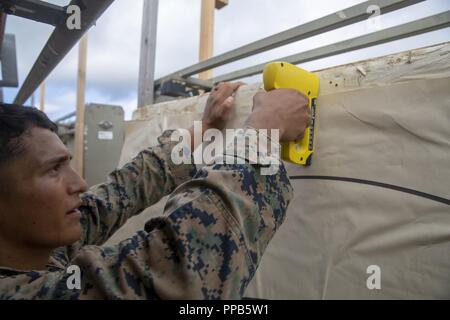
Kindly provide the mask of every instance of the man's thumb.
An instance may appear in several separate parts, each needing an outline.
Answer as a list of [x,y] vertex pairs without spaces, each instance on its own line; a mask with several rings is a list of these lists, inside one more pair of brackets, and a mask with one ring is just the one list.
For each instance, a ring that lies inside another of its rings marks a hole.
[[223,104],[226,108],[230,108],[233,105],[234,101],[234,97],[232,96],[230,96],[226,98]]

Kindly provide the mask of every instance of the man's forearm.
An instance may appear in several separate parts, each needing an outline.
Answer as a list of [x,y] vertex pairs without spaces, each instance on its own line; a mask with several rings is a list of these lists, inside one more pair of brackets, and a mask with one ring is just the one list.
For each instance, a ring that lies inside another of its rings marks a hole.
[[[292,189],[284,165],[280,164],[278,171],[272,175],[260,175],[260,165],[244,164],[216,164],[203,167],[192,180],[182,184],[168,199],[163,215],[148,222],[144,231],[139,232],[133,237],[111,248],[98,248],[96,253],[90,256],[105,256],[105,258],[91,261],[90,266],[86,271],[87,279],[83,286],[90,287],[95,279],[97,285],[85,291],[86,297],[105,298],[162,299],[240,299],[253,276],[269,242],[285,218],[287,207],[292,196]],[[85,263],[90,251],[83,252],[72,263]],[[103,290],[99,283],[106,283],[109,290]],[[112,283],[110,279],[119,279]]]
[[114,246],[86,246],[80,249],[69,263],[81,269],[81,290],[68,289],[66,285],[68,275],[64,269],[29,273],[19,273],[14,277],[3,279],[2,284],[6,291],[0,292],[0,296],[12,299],[195,299],[236,299],[242,297],[260,262],[267,245],[285,218],[287,207],[292,196],[292,188],[282,162],[274,175],[261,175],[261,165],[246,163],[242,164],[216,164],[205,166],[190,180],[179,186],[169,199],[162,216],[149,221],[144,230]]
[[180,184],[192,178],[196,171],[195,165],[189,164],[175,165],[171,159],[171,151],[175,143],[170,141],[171,131],[165,131],[159,138],[159,145],[143,150],[130,162],[125,165],[120,169],[113,171],[108,177],[107,182],[93,187],[82,196],[83,202],[81,209],[84,214],[82,221],[85,231],[84,244],[100,244],[107,240],[127,219],[152,205],[171,192]]

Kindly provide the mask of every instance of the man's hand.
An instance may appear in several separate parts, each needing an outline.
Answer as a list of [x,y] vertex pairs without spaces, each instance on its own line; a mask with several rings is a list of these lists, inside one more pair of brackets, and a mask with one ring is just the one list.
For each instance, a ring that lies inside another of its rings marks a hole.
[[207,101],[202,120],[204,129],[214,128],[220,130],[224,129],[226,122],[230,120],[232,113],[232,108],[234,104],[234,99],[235,93],[240,86],[245,83],[239,82],[234,83],[219,83],[211,92]]
[[304,133],[310,122],[310,111],[308,107],[309,99],[294,89],[288,89],[282,88],[266,92],[261,91],[254,96],[252,112],[247,119],[246,124],[257,129],[280,129],[279,136],[281,142],[299,140],[303,137]]
[[[232,108],[234,105],[234,99],[235,93],[240,86],[244,84],[243,82],[237,82],[235,83],[220,83],[212,89],[208,98],[202,119],[202,136],[206,130],[214,128],[220,130],[222,130],[230,119],[232,115]],[[191,150],[193,150],[197,147],[194,144],[194,138],[191,141]],[[194,129],[192,126],[189,130],[191,134],[191,137],[194,137]]]

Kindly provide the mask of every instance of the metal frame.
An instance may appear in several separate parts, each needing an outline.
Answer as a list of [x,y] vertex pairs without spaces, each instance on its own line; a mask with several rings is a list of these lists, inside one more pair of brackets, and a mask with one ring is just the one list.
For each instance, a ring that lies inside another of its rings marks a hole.
[[0,81],[0,87],[18,87],[18,77],[17,60],[16,53],[15,36],[11,34],[5,34],[3,38],[3,43],[0,50],[0,58],[2,69],[2,78]]
[[[85,0],[72,0],[69,5],[78,5],[81,9],[81,30],[69,30],[66,26],[65,19],[58,20],[52,33],[20,89],[14,101],[17,104],[22,104],[26,101],[57,65],[77,43],[84,34],[115,0],[97,0],[93,1]],[[27,0],[26,3],[35,3],[43,1]]]
[[[155,81],[154,91],[160,93],[162,83],[166,81],[181,83],[188,88],[208,90],[217,82],[232,80],[260,73],[263,65],[257,65],[213,78],[205,81],[190,76],[247,57],[332,30],[356,23],[369,18],[372,13],[367,11],[368,6],[377,5],[380,9],[380,14],[384,14],[416,4],[425,0],[370,0],[268,37],[206,60],[170,74]],[[7,13],[14,14],[37,21],[55,25],[55,29],[50,37],[16,96],[14,103],[23,104],[84,34],[95,22],[114,0],[72,0],[69,5],[75,4],[81,7],[81,13],[82,25],[81,30],[68,30],[65,25],[65,19],[61,19],[61,11],[64,18],[65,12],[64,7],[55,6],[38,0],[2,0],[1,8]],[[443,13],[341,42],[278,59],[283,60],[296,64],[367,47],[448,27],[450,11]],[[26,13],[26,8],[35,10],[34,14]]]
[[144,0],[143,7],[143,15],[141,31],[141,37],[140,58],[138,80],[138,107],[141,107],[145,105],[152,104],[154,99],[154,80],[155,66],[156,44],[157,30],[158,12],[159,0]]
[[[351,39],[331,44],[323,47],[284,57],[276,60],[285,61],[294,64],[298,64],[327,57],[377,45],[429,32],[447,27],[450,27],[450,10],[443,13],[379,31],[371,33]],[[226,74],[216,77],[211,81],[215,83],[225,81],[229,81],[254,75],[262,72],[265,64],[261,64]]]
[[65,16],[65,7],[60,6],[37,0],[3,0],[1,6],[6,13],[48,24],[55,26],[63,20]]
[[[367,12],[367,8],[371,5],[377,5],[380,9],[380,14],[384,14],[416,4],[424,0],[380,0],[376,1],[367,1],[304,24],[265,38],[198,63],[170,74],[155,81],[155,92],[159,92],[161,85],[165,82],[174,80],[183,81],[188,85],[197,86],[199,80],[190,76],[205,70],[224,65],[237,60],[276,48],[326,32],[362,21],[369,18],[373,12]],[[297,64],[376,45],[444,28],[449,26],[450,12],[448,11],[443,13],[401,25],[368,34],[362,36],[293,55],[277,59]],[[211,88],[215,83],[233,80],[257,74],[263,71],[264,63],[212,78],[201,82],[203,88]]]
[[176,77],[181,78],[187,78],[190,76],[209,69],[220,66],[260,53],[323,33],[362,21],[368,19],[372,13],[366,11],[369,5],[378,5],[380,9],[380,14],[384,14],[410,6],[425,0],[370,0],[334,13],[265,38],[211,58],[163,77],[155,81],[156,86],[160,85],[163,81]]
[[53,121],[56,123],[59,123],[71,118],[75,116],[76,116],[76,111],[72,111],[74,112],[71,112]]

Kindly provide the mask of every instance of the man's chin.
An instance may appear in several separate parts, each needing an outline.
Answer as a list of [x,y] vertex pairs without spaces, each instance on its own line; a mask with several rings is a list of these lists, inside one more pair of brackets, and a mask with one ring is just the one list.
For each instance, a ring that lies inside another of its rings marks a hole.
[[63,233],[63,238],[61,242],[60,246],[66,246],[71,245],[78,241],[82,238],[82,229],[81,224],[78,223],[78,225],[74,225],[72,226]]

